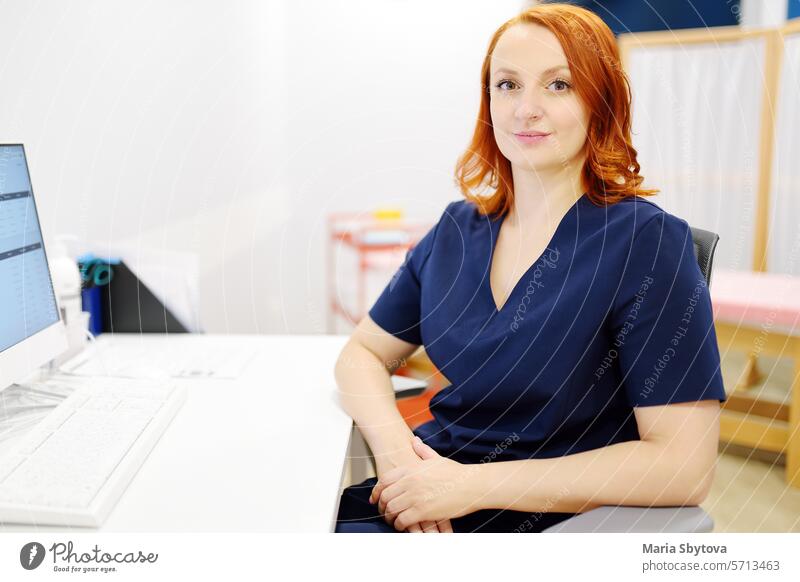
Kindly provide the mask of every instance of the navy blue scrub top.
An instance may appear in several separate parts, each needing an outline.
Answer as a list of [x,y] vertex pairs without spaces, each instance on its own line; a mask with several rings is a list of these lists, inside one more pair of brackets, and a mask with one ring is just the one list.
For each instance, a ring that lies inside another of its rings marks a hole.
[[631,197],[613,205],[597,206],[584,193],[566,213],[541,257],[529,267],[498,312],[488,283],[491,260],[503,216],[482,216],[471,201],[450,202],[440,219],[414,247],[368,313],[380,327],[404,341],[424,346],[429,358],[451,383],[432,398],[429,408],[434,418],[414,432],[441,454],[463,463],[558,457],[640,438],[632,408],[709,399],[726,400],[709,292],[695,256],[689,224],[642,197]]

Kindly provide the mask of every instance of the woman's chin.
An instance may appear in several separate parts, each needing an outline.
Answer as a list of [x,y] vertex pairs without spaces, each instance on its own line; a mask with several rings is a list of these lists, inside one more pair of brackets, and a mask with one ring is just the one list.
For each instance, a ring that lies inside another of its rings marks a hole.
[[550,157],[543,156],[540,158],[532,159],[532,157],[520,160],[516,162],[512,160],[512,166],[515,166],[525,171],[541,173],[544,172],[551,172],[555,170],[561,170],[566,166],[561,160]]

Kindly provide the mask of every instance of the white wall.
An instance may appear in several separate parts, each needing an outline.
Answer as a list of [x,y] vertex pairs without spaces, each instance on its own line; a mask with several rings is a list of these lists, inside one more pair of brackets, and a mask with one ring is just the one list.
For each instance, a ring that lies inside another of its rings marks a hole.
[[457,194],[452,177],[454,162],[467,143],[477,114],[480,64],[492,31],[522,7],[521,1],[443,0],[434,3],[421,0],[224,2],[173,0],[169,2],[10,0],[0,6],[0,143],[25,142],[43,226],[48,235],[71,232],[100,246],[121,243],[199,253],[201,310],[204,329],[215,332],[305,333],[324,332],[324,218],[329,211],[368,211],[379,204],[401,203],[414,215],[435,218]]
[[480,98],[480,69],[492,32],[522,8],[521,1],[441,0],[436,2],[391,0],[352,0],[345,2],[306,0],[288,4],[287,92],[289,96],[288,179],[292,193],[292,215],[285,230],[281,251],[281,303],[288,331],[323,331],[326,307],[324,261],[326,215],[332,211],[368,211],[381,204],[401,205],[411,214],[433,220],[439,217],[447,203],[460,197],[453,178],[454,164],[472,136]]

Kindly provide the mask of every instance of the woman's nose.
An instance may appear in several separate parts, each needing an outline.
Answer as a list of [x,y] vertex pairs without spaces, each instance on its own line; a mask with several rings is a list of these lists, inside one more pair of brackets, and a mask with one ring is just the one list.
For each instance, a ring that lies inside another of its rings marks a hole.
[[526,95],[521,98],[515,110],[515,114],[518,119],[538,118],[542,116],[544,112],[543,108],[538,98],[530,95]]

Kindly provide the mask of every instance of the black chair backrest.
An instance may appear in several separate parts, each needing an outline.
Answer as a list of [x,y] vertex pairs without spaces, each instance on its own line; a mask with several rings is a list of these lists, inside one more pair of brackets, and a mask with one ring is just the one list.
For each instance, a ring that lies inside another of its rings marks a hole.
[[706,282],[710,289],[714,253],[720,236],[713,232],[694,227],[690,227],[694,245],[694,252],[702,273],[706,279]]

